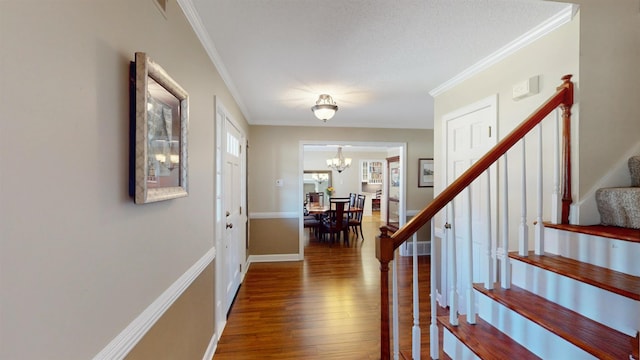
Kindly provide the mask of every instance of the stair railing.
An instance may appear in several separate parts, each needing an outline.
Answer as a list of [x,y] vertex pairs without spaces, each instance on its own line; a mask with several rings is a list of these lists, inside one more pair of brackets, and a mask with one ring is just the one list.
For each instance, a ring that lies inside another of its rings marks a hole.
[[[555,109],[560,107],[562,111],[563,127],[562,165],[563,173],[560,223],[569,223],[569,208],[571,204],[571,171],[570,136],[571,109],[574,99],[574,86],[571,80],[572,75],[566,75],[562,77],[563,83],[557,89],[556,93],[552,96],[533,113],[460,176],[447,187],[428,205],[402,227],[398,229],[384,226],[380,228],[381,234],[376,239],[376,256],[380,263],[381,307],[381,359],[390,359],[391,354],[390,331],[389,276],[389,263],[394,260],[395,250],[399,247],[447,205],[451,214],[452,200],[483,173],[488,172],[489,167],[502,157],[506,169],[506,157],[502,156],[517,143],[522,140],[524,158],[524,137]],[[432,261],[431,296],[432,307],[431,332],[436,329],[434,308],[435,296],[435,261]],[[542,212],[539,207],[536,220],[536,252],[541,251],[543,237],[537,237],[540,230]],[[521,222],[519,252],[528,251],[526,240],[527,225]],[[456,297],[454,293],[450,298],[450,311],[451,323],[457,324],[457,314]],[[504,252],[503,259],[506,263],[508,247],[507,242],[507,229],[502,228],[502,239]],[[505,282],[509,277],[506,266],[502,266],[503,272],[501,276],[502,286],[509,286],[510,281]],[[437,358],[437,351],[433,351],[434,341],[437,350],[437,335],[431,334],[432,349],[431,354],[432,358]],[[455,239],[447,239],[447,246],[455,252]],[[522,219],[526,219],[526,204],[522,204]],[[455,278],[455,264],[449,264],[449,268],[453,270],[453,274],[448,274]],[[468,312],[473,316],[474,312],[469,305]],[[526,186],[523,173],[522,187]],[[539,198],[542,186],[538,184]],[[451,279],[454,284],[453,292],[455,292],[455,279]],[[541,154],[539,154],[539,164],[541,164]],[[502,220],[504,228],[507,222]],[[503,199],[503,207],[507,205]],[[434,249],[432,240],[432,255]],[[473,304],[472,300],[466,302]]]

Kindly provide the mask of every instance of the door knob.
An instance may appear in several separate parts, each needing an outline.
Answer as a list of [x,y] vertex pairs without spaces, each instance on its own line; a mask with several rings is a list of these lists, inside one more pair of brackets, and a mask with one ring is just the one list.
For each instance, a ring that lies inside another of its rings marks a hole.
[[447,223],[445,223],[444,227],[447,229],[451,229],[451,224]]
[[227,223],[226,226],[227,230],[229,228],[233,228],[233,224],[231,223]]
[[228,211],[226,211],[226,217],[229,217],[230,216],[230,212]]

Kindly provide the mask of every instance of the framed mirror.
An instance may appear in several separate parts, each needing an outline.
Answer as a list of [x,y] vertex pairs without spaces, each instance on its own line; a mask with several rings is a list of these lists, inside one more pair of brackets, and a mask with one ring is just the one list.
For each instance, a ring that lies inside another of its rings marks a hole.
[[303,198],[304,200],[304,195],[310,192],[321,192],[326,194],[326,189],[332,185],[332,170],[304,170],[303,179]]

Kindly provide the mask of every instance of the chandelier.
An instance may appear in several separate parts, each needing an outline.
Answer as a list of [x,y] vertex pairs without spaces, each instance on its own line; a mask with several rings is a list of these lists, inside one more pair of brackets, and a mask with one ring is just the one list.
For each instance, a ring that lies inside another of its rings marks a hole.
[[325,122],[333,117],[337,111],[338,107],[330,95],[326,94],[321,94],[316,102],[316,105],[311,108],[312,111],[317,118]]
[[340,173],[351,165],[352,159],[350,158],[345,158],[342,153],[342,147],[338,147],[338,149],[337,153],[333,158],[327,159],[327,163],[328,167],[333,169]]

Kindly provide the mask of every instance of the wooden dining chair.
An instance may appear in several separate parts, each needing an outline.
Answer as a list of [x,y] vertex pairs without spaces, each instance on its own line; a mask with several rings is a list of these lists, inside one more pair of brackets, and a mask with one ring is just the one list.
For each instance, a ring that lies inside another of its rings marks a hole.
[[349,243],[349,228],[348,219],[344,216],[349,213],[350,205],[349,198],[339,198],[331,197],[329,200],[329,209],[326,215],[322,220],[320,228],[321,237],[328,235],[331,245],[337,238],[338,242],[342,232],[344,237],[344,242],[348,247]]
[[[348,223],[349,227],[353,230],[356,236],[356,239],[360,237],[364,240],[362,229],[362,218],[364,210],[364,206],[366,197],[366,195],[360,194],[357,197],[355,204],[355,208],[359,208],[359,211],[354,211],[350,213],[349,221]],[[360,235],[358,235],[358,228],[360,232]]]

